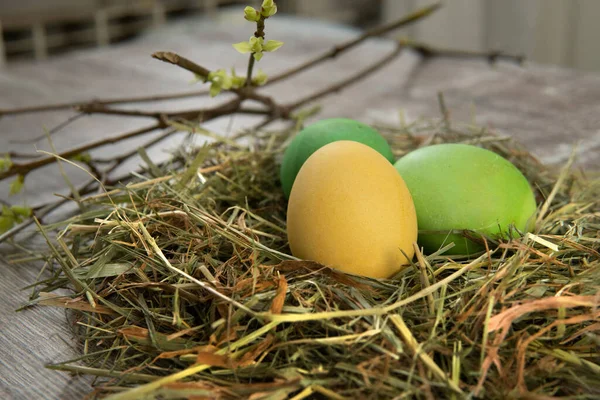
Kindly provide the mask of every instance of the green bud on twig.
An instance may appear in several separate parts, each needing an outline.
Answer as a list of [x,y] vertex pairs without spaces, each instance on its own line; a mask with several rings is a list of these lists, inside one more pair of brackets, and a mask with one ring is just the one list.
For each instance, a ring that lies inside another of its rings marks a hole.
[[22,219],[19,217],[24,217],[26,218],[32,215],[32,211],[30,207],[23,206],[13,205],[10,209],[17,218],[18,219]]
[[239,52],[243,54],[248,53],[253,53],[254,57],[256,61],[260,61],[263,55],[263,52],[271,52],[276,50],[283,45],[283,42],[274,40],[269,40],[265,43],[263,37],[257,37],[253,36],[246,42],[240,42],[232,45]]
[[231,75],[233,84],[233,88],[239,88],[243,87],[246,83],[246,77],[240,76],[237,75],[235,70],[232,66],[231,71]]
[[255,75],[252,79],[252,84],[256,86],[261,86],[267,83],[268,79],[268,76],[260,69],[259,68],[257,72]]
[[0,234],[1,234],[9,230],[16,224],[22,222],[26,218],[31,216],[32,212],[31,208],[23,206],[14,205],[10,207],[3,205],[2,210],[0,214]]
[[222,89],[228,90],[232,87],[233,83],[231,76],[228,75],[224,69],[220,69],[212,72],[208,75],[208,81],[212,82],[211,83],[210,92],[210,96],[213,97],[219,94]]
[[261,15],[257,10],[250,6],[246,6],[244,10],[244,18],[249,21],[254,22],[258,22],[261,16]]
[[23,175],[18,175],[16,179],[10,184],[9,193],[9,195],[19,194],[22,190],[24,185],[24,179],[25,179]]
[[236,75],[235,69],[232,67],[230,76],[224,69],[221,69],[211,72],[208,76],[206,80],[211,82],[210,92],[211,98],[217,95],[223,90],[236,89],[240,88],[244,86],[246,82],[246,78],[241,76]]
[[14,223],[14,219],[11,218],[6,216],[0,215],[0,234],[4,233],[11,229],[13,227]]
[[0,172],[4,172],[11,168],[12,164],[12,162],[9,155],[7,153],[4,157],[0,158]]
[[266,18],[267,18],[273,15],[277,12],[277,7],[274,1],[272,0],[264,0],[262,4],[261,11],[262,16]]
[[92,161],[92,160],[91,156],[89,152],[82,152],[84,153],[79,153],[72,157],[71,160],[74,161],[79,161],[83,163],[88,163]]

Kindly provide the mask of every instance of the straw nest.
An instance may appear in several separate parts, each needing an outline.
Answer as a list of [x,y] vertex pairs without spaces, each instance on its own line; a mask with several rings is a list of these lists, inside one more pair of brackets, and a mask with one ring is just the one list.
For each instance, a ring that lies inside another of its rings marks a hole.
[[[94,396],[120,399],[157,398],[219,399],[348,398],[356,399],[445,398],[598,398],[600,394],[599,310],[600,260],[600,184],[567,167],[554,174],[511,140],[472,126],[450,127],[447,121],[418,121],[398,128],[379,127],[398,156],[418,147],[441,142],[468,142],[493,150],[515,163],[536,189],[539,208],[536,232],[508,242],[486,241],[489,251],[471,258],[444,255],[444,248],[434,254],[417,254],[414,263],[390,280],[374,280],[345,274],[290,256],[285,227],[286,201],[279,186],[278,163],[287,140],[295,132],[250,132],[246,145],[219,137],[205,147],[178,151],[170,163],[151,166],[132,183],[83,200],[84,211],[61,223],[39,227],[49,246],[43,257],[52,276],[36,284],[33,304],[70,308],[75,328],[81,339],[81,357],[48,367],[96,376]],[[49,293],[59,288],[71,289],[69,297]]]

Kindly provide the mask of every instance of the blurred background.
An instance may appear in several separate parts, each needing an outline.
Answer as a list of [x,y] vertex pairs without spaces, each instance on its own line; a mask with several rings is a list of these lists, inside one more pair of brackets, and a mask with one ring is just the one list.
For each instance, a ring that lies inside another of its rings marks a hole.
[[[600,0],[445,0],[443,9],[427,20],[404,31],[403,35],[432,45],[477,51],[494,49],[524,55],[530,61],[589,71],[600,71],[600,53],[598,49],[600,6]],[[17,60],[42,60],[78,48],[111,45],[134,37],[153,27],[196,14],[215,14],[221,8],[233,6],[258,5],[260,1],[242,0],[0,0],[0,68]],[[434,0],[277,0],[280,12],[366,28],[382,22],[391,21],[412,10],[430,3]]]

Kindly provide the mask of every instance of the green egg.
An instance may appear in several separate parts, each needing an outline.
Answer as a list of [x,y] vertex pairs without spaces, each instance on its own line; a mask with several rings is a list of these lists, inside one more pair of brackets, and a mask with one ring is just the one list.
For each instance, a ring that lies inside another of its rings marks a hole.
[[454,231],[471,230],[489,237],[498,238],[508,238],[512,226],[522,232],[532,230],[536,211],[536,204],[534,194],[526,178],[512,163],[493,152],[475,146],[460,144],[441,144],[421,148],[406,155],[396,162],[395,166],[406,183],[413,198],[416,210],[419,230],[418,242],[429,254],[452,242],[456,245],[445,254],[469,254],[483,250],[483,246],[468,239],[463,235],[449,232]]
[[295,136],[284,153],[280,173],[280,178],[285,195],[289,198],[290,193],[297,174],[304,163],[315,151],[332,142],[343,140],[359,142],[376,150],[392,163],[394,162],[393,154],[389,145],[383,136],[373,128],[354,120],[342,118],[335,118],[322,120],[306,127]]

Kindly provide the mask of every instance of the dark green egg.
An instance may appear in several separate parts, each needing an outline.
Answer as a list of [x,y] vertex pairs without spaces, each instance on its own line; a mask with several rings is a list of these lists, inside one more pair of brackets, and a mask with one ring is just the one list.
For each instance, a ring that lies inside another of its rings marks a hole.
[[330,143],[342,140],[359,142],[372,148],[381,154],[393,164],[394,159],[390,146],[382,135],[376,130],[355,120],[343,118],[335,118],[331,119],[325,119],[308,126],[298,133],[289,145],[284,154],[280,172],[280,178],[285,195],[289,198],[290,193],[297,174],[304,163],[315,151]]

